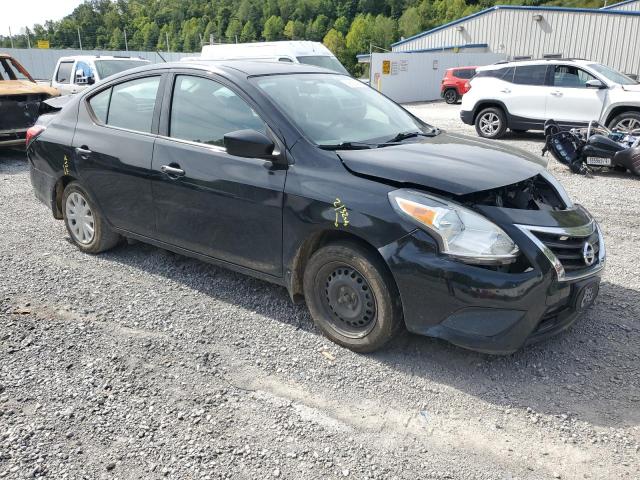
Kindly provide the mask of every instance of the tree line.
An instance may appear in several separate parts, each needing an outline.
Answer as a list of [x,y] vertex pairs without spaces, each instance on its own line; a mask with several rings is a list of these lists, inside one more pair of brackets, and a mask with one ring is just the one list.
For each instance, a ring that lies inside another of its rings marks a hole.
[[40,40],[49,40],[51,48],[79,48],[81,41],[83,49],[134,50],[153,50],[187,52],[199,52],[202,45],[211,41],[218,43],[285,40],[310,40],[323,42],[352,73],[359,74],[355,54],[368,53],[371,46],[375,49],[389,49],[392,43],[497,4],[550,5],[600,7],[604,2],[600,0],[527,0],[523,1],[467,0],[86,0],[69,15],[58,21],[49,21],[23,29],[11,39],[7,36],[0,36],[0,47],[11,47],[23,48]]

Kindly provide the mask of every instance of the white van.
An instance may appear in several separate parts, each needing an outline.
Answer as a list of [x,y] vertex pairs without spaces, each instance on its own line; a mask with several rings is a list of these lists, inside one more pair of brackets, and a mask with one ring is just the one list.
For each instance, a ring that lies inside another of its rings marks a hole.
[[84,55],[76,56],[62,57],[58,60],[50,85],[56,88],[64,95],[76,93],[105,78],[125,70],[145,65],[150,63],[149,61],[141,58],[128,57],[124,56],[93,56]]
[[[349,74],[345,68],[327,47],[321,43],[309,41],[277,41],[275,42],[265,42],[207,45],[203,46],[201,56],[197,59],[204,60],[240,60],[277,61],[306,64],[322,67],[344,74]],[[194,56],[183,60],[194,60]]]

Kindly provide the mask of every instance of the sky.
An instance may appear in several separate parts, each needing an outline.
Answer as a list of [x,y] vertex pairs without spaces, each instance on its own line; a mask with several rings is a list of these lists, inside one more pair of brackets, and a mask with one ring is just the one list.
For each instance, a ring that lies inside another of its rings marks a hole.
[[9,35],[9,27],[13,33],[19,33],[21,29],[27,26],[31,27],[37,23],[43,24],[47,20],[58,20],[71,13],[75,7],[79,5],[84,0],[0,0],[0,35]]

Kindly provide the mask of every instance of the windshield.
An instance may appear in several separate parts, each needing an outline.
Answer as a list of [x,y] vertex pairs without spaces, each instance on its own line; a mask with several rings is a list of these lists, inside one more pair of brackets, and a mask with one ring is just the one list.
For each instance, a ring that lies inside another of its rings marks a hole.
[[373,89],[351,77],[331,74],[291,74],[256,77],[253,82],[292,120],[308,139],[320,146],[338,146],[342,144],[365,143],[373,144],[390,141],[399,135],[413,132],[433,134],[435,130],[411,115],[399,106]]
[[321,67],[338,72],[344,74],[348,74],[348,72],[342,64],[335,57],[329,56],[298,56],[297,59],[300,63],[305,64]]
[[33,81],[24,68],[11,58],[0,58],[0,80],[26,80]]
[[119,59],[117,60],[96,60],[95,63],[98,74],[101,80],[105,78],[128,69],[139,67],[149,63],[148,61],[140,60]]
[[587,66],[605,77],[609,80],[615,83],[622,85],[633,85],[638,84],[638,82],[615,70],[611,68],[601,64],[590,64]]

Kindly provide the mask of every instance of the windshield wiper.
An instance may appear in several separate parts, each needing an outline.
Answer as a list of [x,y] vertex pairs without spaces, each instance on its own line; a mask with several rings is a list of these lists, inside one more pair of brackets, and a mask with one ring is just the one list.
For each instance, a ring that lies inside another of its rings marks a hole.
[[354,142],[348,141],[346,142],[342,142],[338,144],[320,145],[319,144],[319,148],[327,150],[351,150],[366,149],[370,149],[377,146],[377,144],[371,144],[359,142]]
[[421,136],[428,137],[432,137],[438,134],[438,129],[434,129],[432,133],[426,133],[419,131],[400,132],[394,137],[389,140],[384,142],[384,144],[388,144],[397,143],[407,139]]

